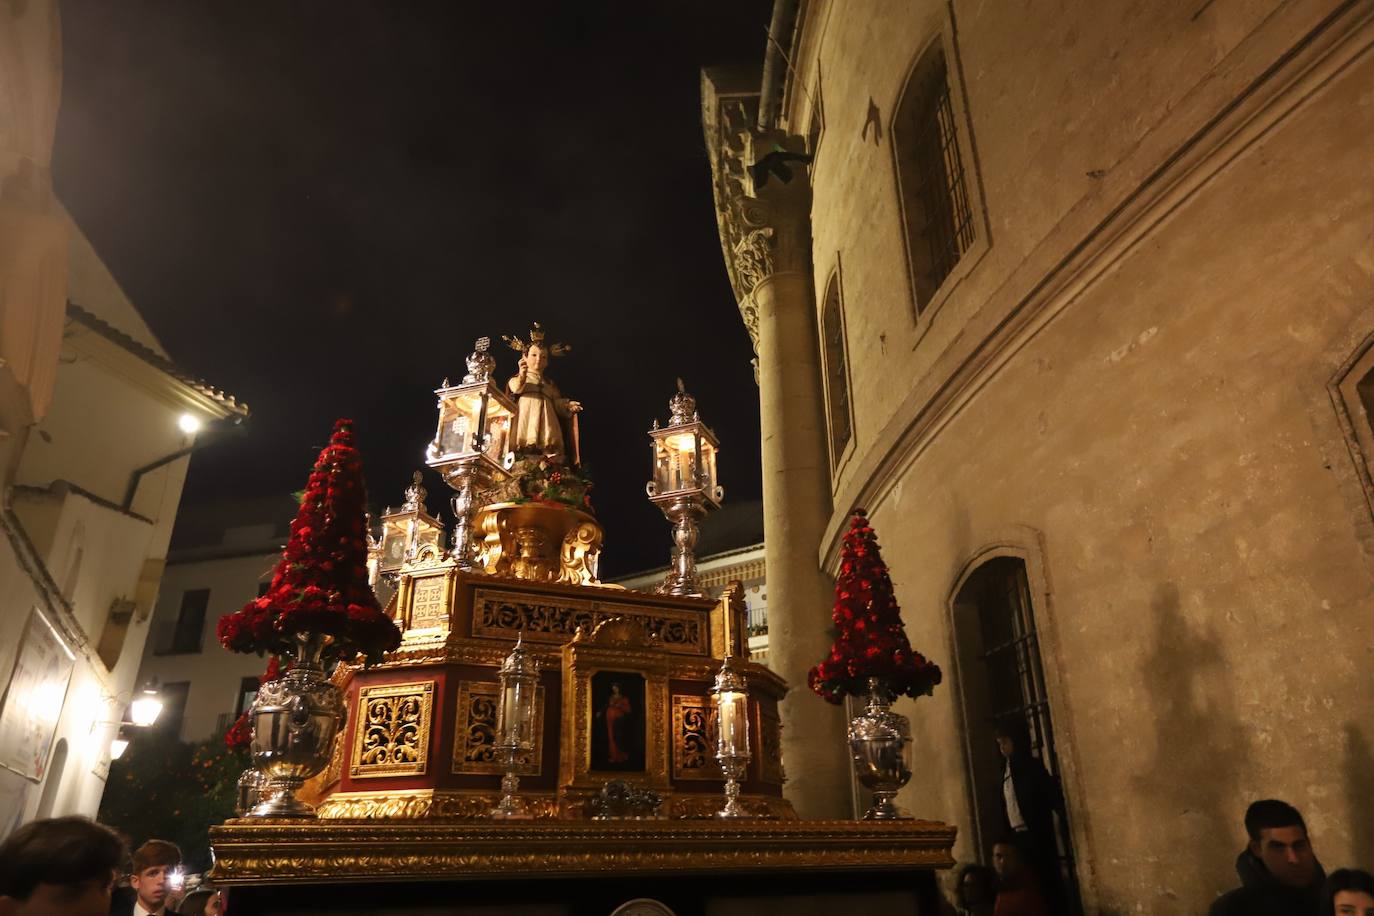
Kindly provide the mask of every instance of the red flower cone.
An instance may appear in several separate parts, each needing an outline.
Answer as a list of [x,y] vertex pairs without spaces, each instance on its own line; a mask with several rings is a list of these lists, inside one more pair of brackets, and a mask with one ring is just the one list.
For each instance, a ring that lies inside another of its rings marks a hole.
[[333,657],[348,658],[361,653],[369,665],[399,645],[400,633],[394,622],[382,611],[367,580],[365,517],[366,498],[361,460],[353,441],[352,420],[337,420],[331,441],[318,457],[291,528],[289,539],[267,593],[220,619],[216,632],[222,645],[231,651],[289,655],[297,633],[327,634],[334,638],[327,652]]
[[886,566],[882,560],[877,540],[862,508],[855,512],[843,540],[840,574],[836,584],[836,599],[832,617],[838,634],[827,658],[808,672],[808,687],[829,702],[839,704],[848,694],[863,695],[868,692],[867,678],[881,677],[895,696],[930,695],[943,678],[940,668],[910,646]]

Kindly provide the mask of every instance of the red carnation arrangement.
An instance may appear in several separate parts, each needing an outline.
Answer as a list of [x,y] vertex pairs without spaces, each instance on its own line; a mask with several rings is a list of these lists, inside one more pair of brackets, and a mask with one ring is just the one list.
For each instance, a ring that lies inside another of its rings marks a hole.
[[267,592],[219,621],[216,632],[221,644],[232,652],[286,655],[292,652],[297,634],[315,633],[333,637],[325,653],[332,658],[350,658],[360,653],[370,665],[400,643],[400,633],[394,622],[382,611],[367,580],[365,514],[366,499],[361,459],[355,447],[351,420],[341,419],[336,422],[331,440],[317,459],[290,530],[290,537]]
[[863,509],[856,509],[843,541],[840,575],[836,584],[836,599],[832,617],[838,633],[827,658],[808,672],[808,687],[829,702],[839,704],[848,694],[865,695],[868,691],[867,678],[882,678],[894,697],[930,695],[943,678],[939,667],[911,648],[886,566],[881,557],[876,537]]

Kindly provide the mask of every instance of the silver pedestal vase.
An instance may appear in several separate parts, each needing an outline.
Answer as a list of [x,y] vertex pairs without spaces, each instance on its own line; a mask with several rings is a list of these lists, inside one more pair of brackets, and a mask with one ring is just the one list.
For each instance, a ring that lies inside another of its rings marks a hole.
[[891,711],[891,692],[881,678],[869,678],[869,697],[865,710],[851,721],[848,736],[857,776],[861,783],[874,793],[873,805],[864,815],[865,820],[910,819],[892,802],[895,795],[909,780],[912,774],[912,742],[908,718]]
[[342,728],[346,713],[342,692],[329,681],[321,662],[321,654],[328,643],[328,637],[314,634],[299,634],[293,667],[279,678],[262,685],[250,711],[253,733],[251,748],[254,766],[263,777],[259,801],[249,816],[274,818],[315,817],[314,808],[295,798],[295,793],[307,780],[327,767],[337,732]]

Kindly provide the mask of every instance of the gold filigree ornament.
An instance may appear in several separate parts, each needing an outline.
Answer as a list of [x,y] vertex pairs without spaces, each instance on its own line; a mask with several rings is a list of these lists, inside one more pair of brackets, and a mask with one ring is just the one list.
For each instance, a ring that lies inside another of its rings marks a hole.
[[714,758],[708,735],[708,723],[711,703],[707,697],[698,695],[674,695],[672,699],[673,715],[673,779],[722,780],[721,768]]
[[360,689],[357,707],[359,715],[349,775],[356,779],[408,775],[421,775],[426,772],[432,720],[432,704],[435,681],[364,687]]
[[[458,774],[504,775],[505,763],[496,747],[497,706],[500,686],[494,682],[477,682],[460,680],[452,772]],[[538,686],[535,695],[534,748],[517,755],[517,773],[522,776],[538,775],[542,772],[545,696],[544,687]]]

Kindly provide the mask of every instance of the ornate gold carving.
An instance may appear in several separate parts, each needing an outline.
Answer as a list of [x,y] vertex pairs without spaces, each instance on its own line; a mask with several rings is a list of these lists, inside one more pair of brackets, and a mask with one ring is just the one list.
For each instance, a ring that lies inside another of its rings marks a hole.
[[578,585],[584,585],[598,582],[599,556],[604,536],[601,527],[594,523],[583,523],[567,533],[562,545],[560,582]]
[[[561,732],[559,784],[561,789],[599,789],[606,779],[613,778],[667,792],[670,749],[668,725],[668,654],[630,619],[612,619],[599,622],[594,633],[569,642],[561,650],[563,717]],[[637,675],[644,680],[644,772],[592,770],[591,726],[597,711],[593,709],[591,682],[596,674],[609,671]]]
[[[336,793],[317,808],[318,817],[331,820],[349,819],[406,820],[441,818],[483,819],[488,817],[500,800],[500,792],[426,790]],[[521,792],[521,798],[536,818],[552,819],[558,815],[557,799],[551,794],[530,794]]]
[[507,491],[493,490],[490,497],[497,500],[476,512],[473,525],[477,538],[477,563],[486,574],[540,582],[560,582],[581,585],[596,584],[603,529],[591,515],[569,506],[510,501],[519,495],[519,487],[512,482]]
[[708,697],[689,695],[674,695],[672,699],[673,719],[673,775],[675,779],[706,779],[719,781],[723,779],[720,767],[714,757],[707,734],[710,703]]
[[[952,868],[952,850],[956,829],[931,821],[810,821],[779,819],[722,822],[718,819],[597,822],[536,820],[517,823],[365,820],[265,821],[244,818],[210,829],[216,864],[211,877],[217,884],[232,885],[320,881],[489,878],[495,874],[525,878],[575,875],[793,872],[801,870]],[[720,801],[716,796],[700,796],[701,804]]]
[[758,745],[758,778],[764,783],[781,786],[786,780],[782,759],[781,736],[781,723],[777,714],[766,710],[755,702],[755,727]]
[[413,578],[410,624],[411,629],[422,629],[445,626],[448,621],[448,577],[444,575],[431,575]]
[[[505,760],[496,753],[496,726],[499,685],[494,682],[461,681],[459,687],[452,773],[504,775],[505,771]],[[535,743],[532,749],[518,755],[517,773],[521,775],[539,775],[542,771],[542,757],[544,726],[545,692],[542,685],[536,688]]]
[[359,716],[349,774],[355,778],[425,774],[432,719],[432,703],[435,681],[416,683],[364,687],[360,689],[357,707]]
[[592,628],[608,618],[622,617],[634,620],[669,652],[705,656],[709,655],[707,639],[706,615],[698,612],[659,608],[648,609],[634,605],[539,595],[479,588],[474,591],[472,632],[476,636],[488,636],[512,639],[522,632],[526,642],[564,643],[571,639],[581,627]]

